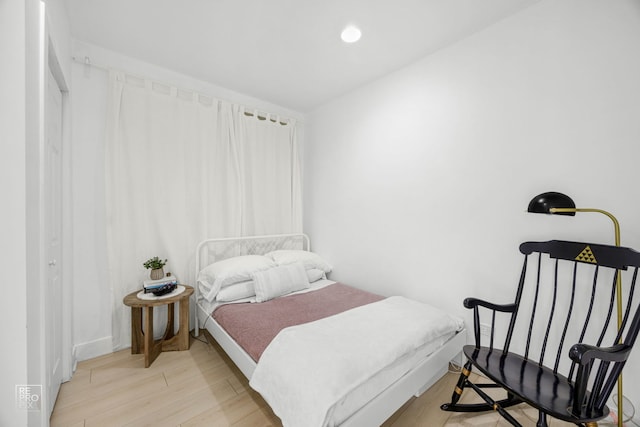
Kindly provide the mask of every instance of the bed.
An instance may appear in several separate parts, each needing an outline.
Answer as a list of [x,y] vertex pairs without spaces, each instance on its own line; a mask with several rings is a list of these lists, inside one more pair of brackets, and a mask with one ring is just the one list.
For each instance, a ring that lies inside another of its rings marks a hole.
[[326,276],[331,270],[329,263],[311,251],[309,239],[304,233],[203,240],[196,249],[196,334],[201,327],[211,334],[286,426],[379,426],[413,396],[418,396],[437,381],[446,371],[449,363],[460,351],[467,340],[462,321],[425,304],[400,297],[383,297],[332,281]]

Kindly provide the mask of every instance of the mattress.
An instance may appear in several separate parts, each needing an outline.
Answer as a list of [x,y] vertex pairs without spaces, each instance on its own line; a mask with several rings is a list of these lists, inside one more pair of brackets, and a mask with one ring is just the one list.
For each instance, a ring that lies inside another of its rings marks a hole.
[[240,304],[228,304],[221,306],[214,310],[212,317],[251,357],[254,361],[258,362],[264,350],[282,329],[292,326],[307,323],[334,315],[359,306],[382,300],[382,296],[350,287],[340,283],[335,283],[318,290],[283,297],[257,304],[248,303]]
[[339,425],[384,390],[400,379],[441,346],[463,326],[462,321],[432,306],[402,297],[396,296],[363,305],[316,321],[289,327],[281,331],[265,350],[251,378],[250,385],[264,397],[285,427],[307,426],[312,427],[325,427]]
[[[338,318],[348,312],[353,313],[354,309],[373,306],[388,299],[338,283],[332,283],[320,289],[279,298],[263,303],[226,304],[216,308],[212,315],[213,320],[223,328],[244,350],[255,362],[259,362],[262,355],[282,329],[290,332],[310,324],[321,324],[332,318]],[[464,326],[460,319],[449,320],[446,329],[431,335],[428,339],[416,341],[411,350],[394,356],[391,363],[385,364],[383,369],[376,368],[356,384],[344,384],[343,388],[349,388],[349,393],[340,394],[316,415],[317,420],[324,418],[323,422],[317,422],[312,425],[325,426],[339,425],[388,387],[400,379],[442,346]],[[298,424],[299,420],[293,420],[287,413],[286,402],[292,401],[292,396],[284,397],[284,403],[278,402],[270,386],[258,390],[282,420],[285,426]],[[275,388],[294,389],[308,378],[309,367],[298,367],[300,375],[286,386],[283,378],[296,369],[294,362],[281,367],[287,375],[278,374],[273,378],[265,380],[267,384],[278,384]],[[307,405],[311,411],[317,411],[319,404],[311,397]],[[331,375],[332,366],[345,360],[328,362],[327,378]],[[283,359],[290,352],[281,350],[276,359]],[[301,401],[293,410],[299,417],[298,408],[306,406]],[[394,332],[388,338],[391,342],[393,335],[401,335],[403,332]],[[275,395],[287,396],[277,389]],[[252,375],[252,387],[256,388],[253,383],[256,376]],[[278,367],[274,366],[267,369],[276,371]],[[304,388],[294,393],[299,394],[304,392]],[[330,387],[338,384],[340,380],[336,380]],[[378,325],[377,332],[385,327]],[[315,390],[310,392],[312,396],[319,391]],[[313,367],[322,365],[321,360]],[[303,419],[308,416],[302,412]],[[370,319],[365,322],[370,323],[374,319]],[[369,340],[376,339],[371,335]]]

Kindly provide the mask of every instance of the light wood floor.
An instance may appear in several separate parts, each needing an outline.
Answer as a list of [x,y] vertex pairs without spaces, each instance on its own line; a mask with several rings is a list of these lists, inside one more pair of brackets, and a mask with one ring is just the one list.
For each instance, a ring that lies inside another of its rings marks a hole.
[[[216,343],[206,343],[192,338],[190,351],[162,352],[150,368],[144,369],[143,355],[131,355],[129,349],[79,363],[73,378],[62,386],[51,419],[51,427],[138,426],[224,427],[281,426],[280,422],[260,396],[250,388],[246,379]],[[496,413],[465,414],[444,412],[439,409],[440,404],[448,401],[458,376],[450,372],[423,395],[409,401],[386,422],[383,427],[424,426],[472,426],[489,427],[509,425]],[[524,426],[535,426],[537,412],[521,405],[509,410]],[[573,425],[551,420],[552,427]],[[474,393],[468,392],[463,395],[463,401],[467,401]],[[198,339],[206,339],[202,333]]]

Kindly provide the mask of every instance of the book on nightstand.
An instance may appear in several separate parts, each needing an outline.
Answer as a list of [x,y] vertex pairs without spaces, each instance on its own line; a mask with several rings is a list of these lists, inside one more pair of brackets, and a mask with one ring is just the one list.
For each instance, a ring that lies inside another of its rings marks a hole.
[[144,293],[148,293],[156,291],[168,285],[177,285],[177,280],[174,276],[170,275],[161,279],[155,280],[144,280],[143,285]]

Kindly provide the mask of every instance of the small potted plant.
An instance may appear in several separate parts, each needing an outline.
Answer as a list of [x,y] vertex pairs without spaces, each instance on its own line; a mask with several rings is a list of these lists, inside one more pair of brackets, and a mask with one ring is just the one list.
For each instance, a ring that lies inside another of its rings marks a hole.
[[163,266],[167,263],[167,259],[162,260],[156,256],[152,258],[143,263],[144,268],[151,270],[150,275],[151,280],[158,280],[164,278],[164,273]]

